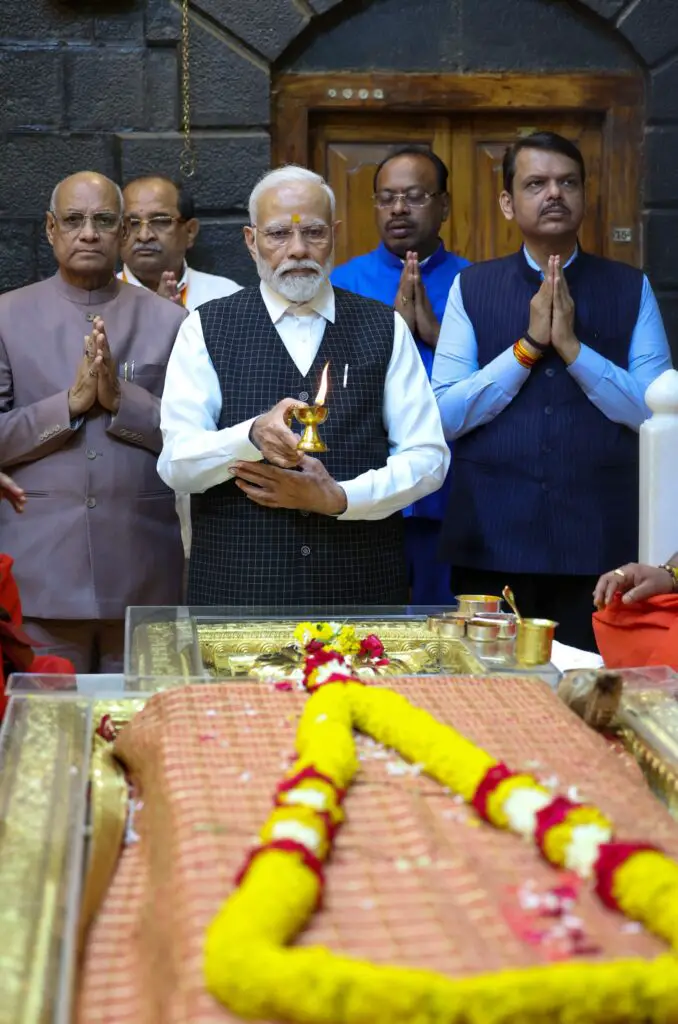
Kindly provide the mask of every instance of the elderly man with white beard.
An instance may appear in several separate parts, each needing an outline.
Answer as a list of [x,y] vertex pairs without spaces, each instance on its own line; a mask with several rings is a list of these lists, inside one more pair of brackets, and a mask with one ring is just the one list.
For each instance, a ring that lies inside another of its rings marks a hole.
[[[158,467],[161,478],[176,491],[192,493],[193,540],[187,598],[191,605],[329,608],[341,606],[405,604],[408,597],[401,508],[441,487],[450,461],[432,391],[409,329],[399,314],[382,304],[330,286],[334,252],[334,193],[318,174],[291,165],[268,173],[253,189],[249,206],[250,224],[244,228],[245,241],[259,273],[260,285],[202,305],[182,325],[168,365],[160,417],[164,444]],[[315,458],[298,450],[299,436],[291,428],[293,410],[312,402],[325,366],[329,364],[328,417],[321,430],[328,451]]]

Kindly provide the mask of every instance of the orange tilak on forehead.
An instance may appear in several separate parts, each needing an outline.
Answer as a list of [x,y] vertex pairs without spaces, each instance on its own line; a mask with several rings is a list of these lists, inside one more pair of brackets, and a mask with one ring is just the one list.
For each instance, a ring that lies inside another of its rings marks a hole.
[[291,220],[293,224],[298,224],[301,222],[301,218],[299,214],[295,213],[291,215]]

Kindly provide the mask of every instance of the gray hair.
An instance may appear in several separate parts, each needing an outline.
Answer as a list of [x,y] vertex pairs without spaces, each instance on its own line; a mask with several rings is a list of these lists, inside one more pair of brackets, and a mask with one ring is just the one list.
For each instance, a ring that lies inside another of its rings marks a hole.
[[[121,218],[124,211],[124,200],[122,191],[118,184],[102,175],[98,175],[96,171],[92,173],[110,182],[113,186],[116,192],[119,211]],[[67,179],[62,179],[54,188],[50,198],[49,209],[50,213],[55,214],[58,196],[58,192],[61,186]]]
[[334,218],[336,204],[334,192],[324,179],[317,173],[297,165],[287,165],[271,171],[264,175],[255,186],[250,195],[249,202],[249,216],[252,227],[256,225],[258,202],[262,194],[271,189],[284,184],[298,182],[319,185],[327,195],[330,203],[332,216]]

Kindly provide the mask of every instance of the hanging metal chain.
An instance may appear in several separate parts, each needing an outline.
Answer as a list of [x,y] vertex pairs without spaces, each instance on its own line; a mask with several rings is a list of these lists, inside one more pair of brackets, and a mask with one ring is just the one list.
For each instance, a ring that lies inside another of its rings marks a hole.
[[180,172],[182,177],[189,178],[194,175],[196,167],[196,157],[191,133],[190,112],[190,72],[189,49],[189,0],[182,0],[181,56],[181,92],[182,108],[181,129],[183,136],[183,144],[180,156]]

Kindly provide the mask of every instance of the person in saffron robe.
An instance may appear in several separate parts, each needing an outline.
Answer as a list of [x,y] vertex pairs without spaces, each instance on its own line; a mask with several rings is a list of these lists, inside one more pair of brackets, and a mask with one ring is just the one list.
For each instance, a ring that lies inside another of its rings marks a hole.
[[[448,171],[441,159],[429,150],[417,147],[403,147],[388,155],[377,168],[374,177],[374,199],[376,224],[381,241],[375,250],[359,256],[336,268],[330,277],[334,285],[393,306],[405,320],[412,333],[429,379],[449,291],[456,276],[470,262],[446,249],[440,237],[441,226],[449,217],[450,201],[447,189]],[[440,530],[449,492],[449,474],[442,488],[404,509],[407,558],[413,605],[448,604],[453,601],[449,567],[438,559]]]
[[[52,655],[34,655],[30,638],[23,632],[21,606],[18,589],[12,573],[13,560],[8,555],[0,553],[0,722],[3,717],[7,701],[4,691],[5,681],[12,672],[27,672],[45,674],[72,674],[76,671],[70,660]],[[27,494],[7,475],[0,471],[0,500],[8,500],[16,513],[23,513]]]
[[593,625],[599,650],[607,666],[614,668],[665,665],[678,670],[678,551],[668,562],[660,566],[635,563],[628,563],[602,575],[599,579],[593,594],[596,611],[593,616]]

